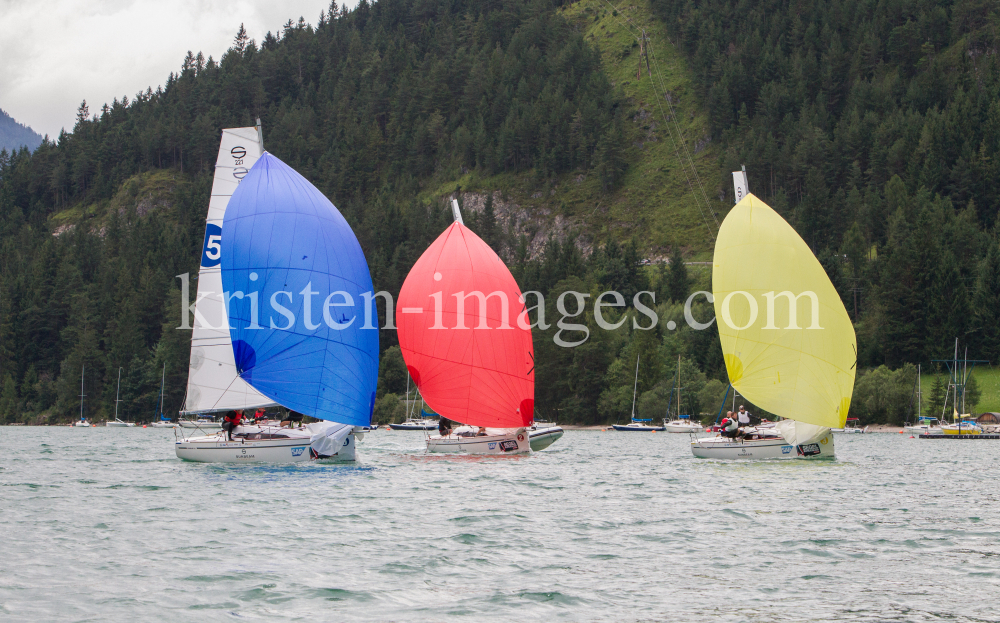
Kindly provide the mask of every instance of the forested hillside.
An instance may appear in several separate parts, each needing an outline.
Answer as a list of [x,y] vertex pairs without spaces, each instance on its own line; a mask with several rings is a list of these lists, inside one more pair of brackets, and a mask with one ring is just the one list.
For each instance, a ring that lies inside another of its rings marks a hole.
[[0,148],[9,151],[17,150],[23,147],[33,150],[41,144],[43,137],[32,130],[31,128],[19,123],[4,111],[0,108]]
[[723,168],[733,170],[746,163],[752,189],[787,217],[822,259],[856,319],[863,365],[916,363],[950,356],[957,336],[978,359],[1000,360],[1000,251],[997,247],[999,196],[992,183],[1000,174],[1000,6],[979,0],[911,2],[763,0],[752,2],[652,0],[655,9],[686,56],[710,111],[713,133],[723,141]]
[[[640,359],[640,413],[662,415],[680,356],[685,412],[713,411],[724,393],[725,372],[715,333],[684,328],[682,302],[690,290],[708,286],[709,270],[684,266],[681,254],[706,256],[712,247],[712,212],[721,219],[731,201],[727,172],[746,163],[752,188],[790,220],[821,258],[857,322],[862,366],[924,361],[945,353],[957,335],[976,357],[997,360],[1000,349],[1000,251],[997,246],[997,202],[986,183],[1000,153],[1000,83],[993,15],[980,5],[827,3],[643,1],[617,8],[598,0],[512,0],[505,2],[384,0],[345,11],[333,3],[313,27],[301,19],[255,43],[240,30],[232,47],[219,61],[191,53],[163,86],[92,109],[82,104],[74,129],[37,148],[0,155],[0,420],[65,421],[78,410],[82,366],[88,414],[99,419],[111,412],[120,368],[125,415],[142,419],[152,416],[162,368],[167,370],[166,411],[176,411],[183,399],[190,335],[180,330],[180,296],[175,275],[196,270],[220,128],[263,123],[266,148],[314,182],[344,213],[365,249],[377,288],[396,293],[412,263],[450,221],[442,198],[456,192],[468,204],[466,222],[504,256],[523,289],[544,291],[551,323],[560,292],[656,291],[661,321],[655,329],[600,330],[588,314],[589,340],[577,348],[559,348],[552,341],[556,328],[536,332],[536,412],[566,422],[596,422],[628,416],[635,359]],[[392,394],[406,389],[394,333],[384,330],[380,414],[392,413]],[[669,254],[672,264],[644,268],[639,260]],[[899,417],[870,408],[870,417]]]

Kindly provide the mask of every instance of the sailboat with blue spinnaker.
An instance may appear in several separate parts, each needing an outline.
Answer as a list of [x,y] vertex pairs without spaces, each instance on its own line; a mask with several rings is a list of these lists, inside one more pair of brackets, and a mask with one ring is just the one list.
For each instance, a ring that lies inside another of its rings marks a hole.
[[[257,424],[237,425],[232,431],[179,439],[175,447],[179,458],[207,462],[296,462],[318,459],[354,460],[356,443],[372,420],[378,371],[378,330],[356,316],[354,306],[371,302],[373,289],[369,270],[358,240],[340,212],[316,187],[276,157],[260,149],[260,127],[235,130],[244,137],[254,139],[220,150],[220,161],[234,154],[261,154],[250,167],[234,170],[236,185],[224,210],[222,225],[206,232],[206,254],[218,265],[225,306],[220,310],[224,323],[210,346],[217,347],[221,362],[204,361],[192,374],[208,367],[215,403],[202,400],[201,411],[217,412],[278,406],[292,413],[284,418],[288,425]],[[301,425],[302,416],[319,421]],[[224,375],[218,371],[231,364]]]

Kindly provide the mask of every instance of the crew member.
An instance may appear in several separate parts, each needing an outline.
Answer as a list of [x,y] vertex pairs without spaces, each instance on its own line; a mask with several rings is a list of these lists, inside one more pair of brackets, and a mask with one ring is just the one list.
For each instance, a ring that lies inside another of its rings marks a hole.
[[722,436],[734,439],[738,435],[739,429],[737,420],[733,417],[731,412],[727,412],[727,417],[723,418],[720,424],[721,426],[721,432]]
[[258,424],[265,419],[265,411],[263,408],[259,408],[255,411],[254,418],[254,423]]
[[438,429],[440,437],[448,437],[451,433],[451,422],[446,418],[442,416],[439,420],[439,425]]
[[737,416],[738,420],[738,424],[740,427],[749,426],[750,424],[750,413],[745,409],[744,405],[740,405],[739,410]]
[[235,411],[228,411],[225,416],[221,427],[226,434],[228,440],[232,440],[232,431],[242,422],[242,413]]

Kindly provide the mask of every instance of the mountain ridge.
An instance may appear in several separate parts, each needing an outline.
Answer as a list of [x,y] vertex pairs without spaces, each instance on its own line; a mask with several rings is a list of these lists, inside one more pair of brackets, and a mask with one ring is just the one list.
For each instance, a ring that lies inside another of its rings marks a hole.
[[43,142],[43,137],[29,127],[18,122],[1,108],[0,110],[0,150],[6,149],[9,152],[18,150],[23,147],[27,147],[28,151],[33,151]]

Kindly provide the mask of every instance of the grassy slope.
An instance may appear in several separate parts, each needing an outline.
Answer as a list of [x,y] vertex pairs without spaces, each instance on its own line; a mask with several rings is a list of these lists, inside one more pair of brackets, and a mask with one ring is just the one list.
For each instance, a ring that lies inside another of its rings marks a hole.
[[[619,188],[612,193],[603,193],[596,175],[592,173],[579,182],[580,170],[552,180],[538,179],[533,173],[511,174],[482,177],[473,171],[459,179],[444,181],[424,197],[428,200],[450,194],[457,184],[470,191],[500,190],[537,219],[565,216],[576,230],[599,242],[610,234],[620,240],[636,235],[649,256],[663,256],[673,244],[680,244],[690,259],[709,260],[713,248],[715,227],[698,186],[697,200],[691,184],[696,184],[681,148],[686,145],[712,208],[722,217],[729,207],[717,198],[723,182],[718,170],[718,147],[708,142],[708,116],[697,94],[681,54],[669,43],[663,27],[643,0],[621,9],[617,17],[605,0],[580,0],[561,9],[562,14],[581,29],[587,42],[598,50],[615,89],[626,102],[626,137],[622,144],[630,165]],[[650,40],[652,79],[643,64],[642,78],[636,79],[640,58],[638,42],[633,33],[644,27]],[[664,91],[669,92],[672,103],[663,98]]]
[[[680,243],[688,259],[710,260],[715,230],[703,198],[698,201],[684,172],[691,176],[690,166],[682,167],[680,140],[687,146],[713,209],[722,216],[729,208],[717,198],[723,181],[718,170],[718,148],[707,142],[709,121],[679,52],[668,42],[663,26],[653,16],[646,0],[622,8],[616,17],[606,0],[582,0],[561,9],[564,16],[583,31],[586,40],[599,51],[612,83],[626,103],[626,136],[622,143],[629,165],[621,184],[613,193],[604,193],[592,171],[580,181],[581,170],[550,180],[540,179],[532,172],[481,177],[475,170],[458,179],[442,181],[422,197],[428,202],[452,193],[457,185],[469,191],[499,190],[527,211],[534,220],[547,221],[562,215],[569,223],[568,231],[577,231],[600,243],[610,234],[621,241],[636,235],[648,257],[665,256],[672,245]],[[96,204],[76,205],[50,216],[52,230],[85,220],[100,219],[110,210],[145,198],[149,204],[168,203],[178,179],[171,170],[147,172],[126,182],[114,199]],[[633,33],[644,27],[650,40],[650,58],[654,74],[651,79],[644,66],[641,79],[635,78],[640,59],[639,45]],[[663,98],[664,89],[671,94],[672,105]],[[664,122],[671,117],[671,105],[677,121]],[[695,147],[700,141],[702,149],[695,155]]]
[[[975,413],[990,412],[1000,412],[1000,368],[980,364],[975,367],[973,373],[981,393],[980,403],[971,410],[967,405],[967,410]],[[929,397],[937,375],[933,374],[921,373],[921,379],[922,391],[925,397]],[[947,384],[948,378],[947,370],[941,376],[943,382]]]

